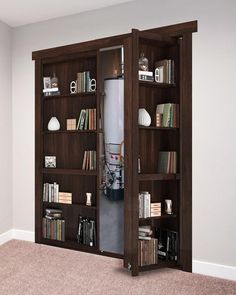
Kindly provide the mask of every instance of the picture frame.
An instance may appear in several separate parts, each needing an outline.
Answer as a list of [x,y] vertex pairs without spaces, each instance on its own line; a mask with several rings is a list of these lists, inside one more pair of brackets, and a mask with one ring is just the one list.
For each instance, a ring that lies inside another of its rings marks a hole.
[[56,168],[56,156],[45,156],[45,168]]
[[43,83],[44,89],[50,89],[51,87],[51,77],[43,77]]

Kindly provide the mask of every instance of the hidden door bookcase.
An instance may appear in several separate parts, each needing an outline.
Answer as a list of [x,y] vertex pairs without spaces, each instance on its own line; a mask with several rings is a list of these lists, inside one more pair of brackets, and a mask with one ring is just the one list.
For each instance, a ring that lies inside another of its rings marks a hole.
[[[124,267],[130,270],[133,276],[142,271],[165,267],[172,267],[192,272],[192,33],[197,32],[197,21],[142,31],[133,29],[131,33],[60,47],[32,52],[35,63],[35,242],[40,243],[124,259]],[[101,165],[103,134],[102,121],[103,81],[113,75],[120,66],[120,46],[124,49],[124,183],[123,220],[124,228],[122,253],[101,249],[102,214],[101,207],[103,170]],[[156,228],[167,228],[178,233],[178,261],[168,261],[158,260],[159,263],[140,266],[139,259],[139,226],[151,226],[154,236]],[[169,84],[143,81],[138,80],[138,61],[142,51],[148,59],[150,71],[155,71],[155,61],[169,59],[174,60],[174,82]],[[138,196],[140,191],[149,191],[153,202],[160,202],[163,207],[166,196],[171,197],[173,204],[173,215],[163,214],[157,217],[139,218],[139,200]],[[65,241],[44,238],[42,221],[47,208],[62,209],[65,225]],[[170,102],[179,105],[179,125],[175,127],[156,127],[155,120],[156,105]],[[96,109],[96,130],[66,130],[66,120],[70,118],[79,118],[81,109]],[[77,243],[78,219],[79,215],[96,220],[96,243],[92,246]],[[52,203],[43,201],[43,191],[44,183],[54,183],[58,183],[61,191],[72,193],[72,204]],[[76,73],[90,71],[90,77],[97,81],[96,91],[70,94],[70,82],[76,79]],[[158,173],[159,155],[161,151],[175,151],[177,155],[177,173]],[[59,81],[60,95],[43,96],[43,77],[51,76],[55,72]],[[83,157],[86,150],[96,151],[96,170],[82,170]],[[145,127],[138,124],[138,108],[145,108],[151,116],[152,121],[151,126]],[[60,123],[60,131],[48,131],[47,124],[52,116],[56,116]],[[56,155],[56,168],[44,168],[44,156]],[[86,206],[86,194],[89,190],[92,194],[92,206]],[[104,48],[111,49],[104,52]],[[140,171],[138,165],[140,159]]]

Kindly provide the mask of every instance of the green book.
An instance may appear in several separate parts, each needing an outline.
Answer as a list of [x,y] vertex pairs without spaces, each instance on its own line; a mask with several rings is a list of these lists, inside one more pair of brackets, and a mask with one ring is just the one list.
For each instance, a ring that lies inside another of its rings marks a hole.
[[169,152],[161,151],[163,152],[159,152],[158,170],[158,173],[167,173],[168,158]]
[[172,104],[168,103],[164,105],[163,114],[163,127],[169,127],[170,121],[170,113],[171,105]]

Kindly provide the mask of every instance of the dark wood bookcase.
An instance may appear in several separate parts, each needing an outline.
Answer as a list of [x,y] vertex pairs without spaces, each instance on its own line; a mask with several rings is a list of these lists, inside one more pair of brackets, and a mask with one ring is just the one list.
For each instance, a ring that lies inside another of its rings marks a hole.
[[[122,258],[125,266],[135,275],[142,271],[165,267],[173,267],[188,271],[192,271],[192,33],[197,31],[197,21],[185,23],[143,31],[133,29],[131,33],[60,47],[33,52],[33,59],[35,63],[35,242],[103,255]],[[124,50],[124,173],[125,178],[123,220],[124,228],[122,253],[118,253],[101,249],[100,245],[101,219],[101,180],[102,176],[101,157],[101,135],[104,130],[100,127],[101,107],[103,92],[103,81],[111,75],[120,62],[120,52],[116,46],[123,46]],[[154,227],[168,228],[179,233],[179,258],[178,263],[161,261],[154,265],[139,266],[138,259],[138,229],[140,225],[150,225]],[[138,80],[138,60],[141,52],[145,52],[149,60],[150,71],[154,71],[156,60],[171,59],[175,62],[174,84],[163,84]],[[139,206],[138,193],[143,190],[151,192],[152,202],[164,202],[165,196],[171,196],[173,203],[173,215],[139,219]],[[62,209],[65,222],[65,241],[48,240],[42,237],[42,220],[46,208]],[[157,104],[172,103],[179,104],[179,114],[180,122],[179,127],[173,128],[155,127],[155,112]],[[79,214],[96,220],[97,244],[93,247],[78,244],[76,237],[78,226],[78,218]],[[66,118],[79,118],[80,112],[82,108],[96,108],[97,114],[97,130],[80,130],[70,131],[66,130]],[[45,182],[51,183],[56,182],[60,184],[60,191],[68,191],[73,193],[73,204],[64,204],[43,202],[43,186]],[[76,73],[89,70],[97,82],[97,88],[95,92],[89,92],[74,94],[70,94],[69,86],[71,81],[76,79]],[[177,151],[177,174],[158,174],[158,159],[159,151],[172,150]],[[54,96],[43,96],[43,77],[52,75],[53,71],[57,74],[59,81],[60,95]],[[96,150],[97,170],[82,170],[83,155],[85,150]],[[146,108],[152,118],[152,123],[150,127],[138,126],[138,108]],[[44,159],[45,155],[57,155],[57,168],[44,168]],[[52,116],[56,116],[62,125],[59,131],[47,131],[48,122]],[[86,194],[87,190],[91,192],[93,197],[91,207],[86,206]],[[141,163],[141,172],[138,171],[138,157]],[[114,50],[105,52],[104,48],[114,48]]]

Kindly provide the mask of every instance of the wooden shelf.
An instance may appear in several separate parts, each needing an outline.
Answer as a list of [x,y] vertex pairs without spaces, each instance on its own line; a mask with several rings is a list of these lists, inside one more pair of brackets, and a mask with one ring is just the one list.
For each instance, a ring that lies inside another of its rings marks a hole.
[[178,265],[177,262],[169,261],[163,261],[159,260],[157,264],[147,265],[143,266],[139,266],[139,270],[140,272],[145,271],[157,269],[162,268],[167,268],[172,267],[170,268],[176,267],[177,269]]
[[69,204],[54,202],[45,202],[44,200],[43,204],[46,205],[58,206],[57,205],[61,206],[76,207],[89,209],[94,210],[98,209],[97,208],[96,206],[88,206],[84,204],[77,204],[75,203]]
[[139,126],[139,129],[144,130],[177,130],[180,128],[178,127],[163,127],[149,126],[148,127],[144,126]]
[[164,180],[179,180],[180,178],[180,174],[139,174],[138,176],[138,180],[141,181],[147,181]]
[[163,219],[176,218],[176,214],[162,214],[164,215],[153,217],[143,218],[139,218],[139,221],[143,221],[150,220],[161,219],[159,220]]
[[43,131],[44,136],[45,135],[52,134],[74,134],[83,133],[81,134],[86,133],[97,133],[97,130],[60,130],[58,131]]
[[73,175],[91,176],[96,176],[97,174],[97,170],[91,170],[73,169],[67,169],[49,168],[43,168],[42,171],[42,173],[47,174],[56,174]]
[[45,100],[53,99],[68,98],[74,98],[85,97],[94,96],[98,93],[96,92],[81,92],[83,93],[70,94],[54,95],[48,96],[44,96],[43,94],[42,98]]
[[94,253],[98,254],[100,252],[97,247],[92,247],[80,244],[78,244],[77,240],[69,240],[61,241],[49,239],[42,238],[41,242],[44,244],[54,246],[61,247],[69,249],[77,250],[85,252]]
[[163,88],[171,88],[176,87],[176,84],[162,83],[152,82],[144,81],[140,81],[139,79],[139,85],[142,86],[148,87]]

